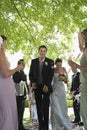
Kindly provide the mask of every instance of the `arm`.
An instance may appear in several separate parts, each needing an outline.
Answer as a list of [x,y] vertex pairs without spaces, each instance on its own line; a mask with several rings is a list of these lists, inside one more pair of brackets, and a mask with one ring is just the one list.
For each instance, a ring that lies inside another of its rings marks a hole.
[[[82,71],[86,71],[87,73],[87,66],[82,66],[78,64],[72,60],[68,60],[68,64],[73,68],[73,67],[77,68]],[[87,49],[86,47],[83,53],[83,55],[86,61],[87,61]]]
[[73,67],[77,68],[82,71],[86,71],[87,73],[87,67],[86,66],[82,66],[71,60],[68,61],[68,62],[71,67],[73,68]]
[[33,62],[31,60],[31,64],[29,74],[29,78],[31,82],[31,85],[33,81],[34,83],[33,78]]
[[51,87],[51,83],[53,78],[54,70],[54,63],[55,62],[51,61],[49,71],[49,75],[44,85],[43,90],[46,94],[49,90],[49,87]]
[[72,74],[72,79],[70,91],[70,94],[73,98],[74,96],[74,92],[75,94],[76,90],[73,90],[73,76]]
[[21,81],[20,77],[20,73],[18,71],[14,74],[13,75],[13,79],[15,83],[19,83]]
[[36,87],[37,89],[36,84],[33,77],[34,77],[34,73],[33,69],[34,65],[33,66],[33,61],[31,61],[31,63],[29,75],[30,83],[32,85],[29,85],[33,88],[31,89],[36,89]]
[[65,67],[63,67],[64,74],[67,76],[68,76],[68,74]]
[[25,73],[23,72],[25,71],[20,71],[20,80],[22,80],[26,82],[27,82],[27,78]]
[[64,80],[64,84],[65,82],[67,85],[68,81],[68,74],[65,67],[63,67],[63,72],[65,76]]
[[18,71],[24,67],[21,65],[20,65],[15,68],[11,70],[8,68],[5,55],[4,51],[0,51],[0,68],[2,71],[3,76],[6,78],[6,77],[10,77],[12,75],[17,71]]
[[21,72],[17,71],[14,75],[13,73],[13,79],[15,83],[20,83],[18,82],[25,81],[27,84],[27,80],[26,76],[23,71],[19,71]]
[[54,63],[51,59],[49,69],[49,76],[48,76],[46,81],[45,84],[46,85],[50,87],[53,77],[54,71],[53,65],[54,67]]

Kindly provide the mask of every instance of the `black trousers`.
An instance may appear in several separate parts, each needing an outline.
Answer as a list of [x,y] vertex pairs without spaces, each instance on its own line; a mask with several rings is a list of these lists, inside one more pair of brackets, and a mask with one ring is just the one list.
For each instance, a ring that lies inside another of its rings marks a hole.
[[16,96],[17,104],[18,118],[18,122],[19,130],[22,130],[23,128],[23,117],[25,105],[25,100],[23,96]]
[[81,121],[80,116],[80,103],[78,103],[76,99],[75,102],[73,98],[73,107],[74,111],[75,119],[74,121],[78,123],[79,122]]
[[39,85],[37,89],[35,91],[35,96],[37,111],[39,126],[39,130],[49,130],[49,94],[48,93],[44,93],[42,89],[43,89],[43,86],[41,85]]

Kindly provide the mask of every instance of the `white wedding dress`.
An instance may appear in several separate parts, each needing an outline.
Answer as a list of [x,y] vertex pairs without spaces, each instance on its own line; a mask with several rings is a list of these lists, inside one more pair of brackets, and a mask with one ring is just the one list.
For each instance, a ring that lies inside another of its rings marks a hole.
[[58,73],[54,73],[53,81],[52,82],[53,92],[50,97],[51,101],[50,100],[51,104],[51,116],[52,130],[72,130],[72,127],[69,119],[67,113],[67,108],[66,95],[65,86],[63,82],[61,81],[59,81],[59,76],[58,78],[59,74]]

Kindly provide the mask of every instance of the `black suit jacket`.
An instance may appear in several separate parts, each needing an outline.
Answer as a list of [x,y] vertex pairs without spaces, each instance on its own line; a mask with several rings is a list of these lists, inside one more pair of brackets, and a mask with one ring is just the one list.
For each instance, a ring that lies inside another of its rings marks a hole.
[[76,91],[75,94],[75,95],[79,93],[80,80],[80,72],[77,72],[75,76],[74,75],[73,73],[72,78],[71,90],[69,91]]
[[[47,85],[49,90],[49,93],[53,92],[52,91],[51,81],[52,81],[54,70],[53,69],[54,63],[51,59],[45,58],[45,60],[43,64],[42,73],[42,75],[43,85]],[[34,81],[38,86],[39,80],[38,82],[39,78],[39,58],[35,58],[37,59],[33,59],[31,62],[30,70],[29,74],[29,78],[32,84]]]

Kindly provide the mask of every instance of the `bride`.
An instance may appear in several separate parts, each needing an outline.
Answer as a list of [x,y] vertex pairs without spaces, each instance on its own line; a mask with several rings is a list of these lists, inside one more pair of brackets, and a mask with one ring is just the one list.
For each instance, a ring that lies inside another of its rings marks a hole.
[[52,83],[53,91],[53,93],[51,95],[51,116],[52,130],[72,130],[72,127],[69,120],[67,113],[67,109],[66,96],[65,88],[64,81],[66,84],[68,80],[68,76],[65,68],[63,67],[62,66],[62,60],[58,58],[57,58],[55,62],[56,67],[55,67],[54,71],[54,75]]

